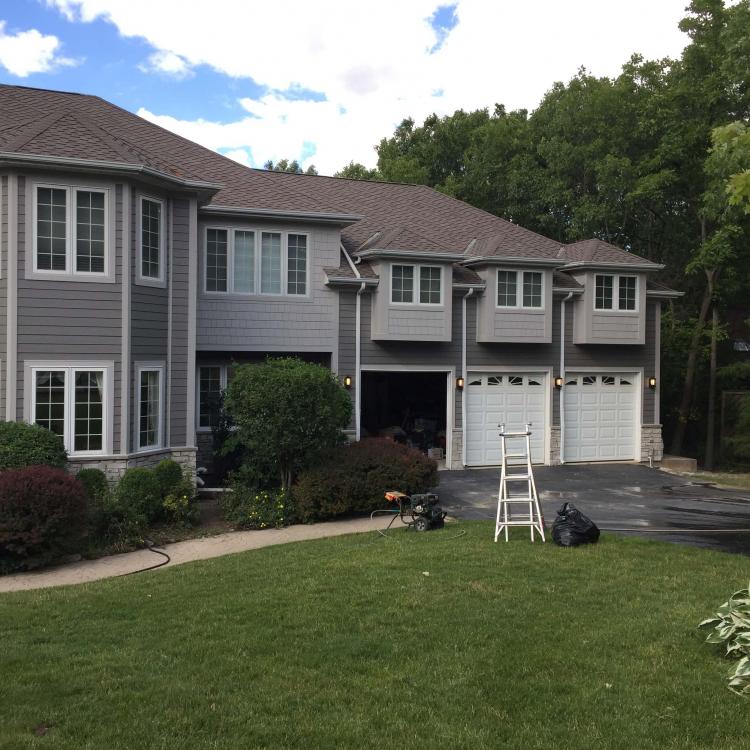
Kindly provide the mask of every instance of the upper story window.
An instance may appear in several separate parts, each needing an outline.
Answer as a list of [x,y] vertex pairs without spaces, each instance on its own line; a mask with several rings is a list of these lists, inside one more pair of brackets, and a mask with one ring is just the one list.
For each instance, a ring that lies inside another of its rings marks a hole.
[[245,294],[306,296],[308,292],[308,274],[309,264],[308,249],[309,239],[308,234],[221,228],[207,228],[205,248],[205,291]]
[[163,285],[165,280],[165,254],[164,205],[163,201],[140,196],[139,203],[138,282],[148,284]]
[[77,280],[114,281],[110,257],[109,190],[72,186],[36,184],[33,188],[33,252],[27,271],[32,275],[51,278],[58,277],[73,277]]
[[637,311],[638,280],[636,276],[623,276],[604,274],[597,274],[595,280],[595,289],[594,306],[596,310]]
[[[438,266],[392,264],[391,269],[391,302],[398,304],[440,305],[442,301],[442,268]],[[416,280],[418,280],[418,288],[414,289]]]
[[[543,301],[544,279],[543,272],[535,271],[525,271],[497,270],[497,307],[543,308]],[[521,292],[519,301],[519,291]]]

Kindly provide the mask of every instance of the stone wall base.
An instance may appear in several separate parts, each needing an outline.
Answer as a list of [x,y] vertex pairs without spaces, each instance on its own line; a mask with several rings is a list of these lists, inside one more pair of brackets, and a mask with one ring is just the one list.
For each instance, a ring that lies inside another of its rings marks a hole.
[[561,461],[560,452],[560,445],[561,431],[559,425],[553,425],[550,429],[550,465],[560,465]]
[[454,470],[464,469],[462,461],[463,433],[461,428],[452,429],[451,448],[451,465],[446,468]]
[[128,468],[139,467],[150,468],[165,459],[172,459],[181,465],[186,475],[194,479],[196,466],[196,448],[188,447],[168,448],[141,454],[131,454],[127,456],[116,456],[105,458],[74,458],[69,460],[68,465],[70,471],[74,474],[85,468],[94,468],[103,471],[110,483],[116,483]]
[[645,462],[651,461],[655,463],[661,462],[663,455],[662,424],[644,424],[641,428],[641,452],[640,461]]

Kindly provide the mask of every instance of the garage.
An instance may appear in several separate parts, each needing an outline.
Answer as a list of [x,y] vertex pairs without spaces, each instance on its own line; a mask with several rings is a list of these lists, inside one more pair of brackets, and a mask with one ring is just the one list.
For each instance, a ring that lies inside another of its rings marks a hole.
[[470,373],[467,379],[466,410],[466,465],[471,466],[491,466],[500,464],[499,424],[506,424],[506,431],[523,431],[527,423],[532,423],[531,451],[533,463],[545,463],[548,403],[547,373],[518,373],[496,372],[492,373]]
[[564,458],[565,462],[586,461],[618,461],[635,459],[638,403],[638,373],[572,373],[566,376],[564,388]]

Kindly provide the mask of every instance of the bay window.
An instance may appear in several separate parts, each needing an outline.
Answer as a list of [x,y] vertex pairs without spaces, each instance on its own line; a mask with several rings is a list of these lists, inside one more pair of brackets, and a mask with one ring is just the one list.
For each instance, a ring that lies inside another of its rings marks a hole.
[[[391,303],[402,304],[440,305],[442,301],[442,270],[441,266],[391,264]],[[418,280],[418,289],[415,291],[415,285]]]
[[[540,309],[544,307],[544,276],[542,271],[526,271],[504,270],[498,269],[497,274],[497,307],[506,307]],[[519,287],[521,292],[519,301]]]
[[611,311],[637,311],[638,280],[636,276],[631,276],[604,274],[596,274],[595,280],[594,308],[598,310]]

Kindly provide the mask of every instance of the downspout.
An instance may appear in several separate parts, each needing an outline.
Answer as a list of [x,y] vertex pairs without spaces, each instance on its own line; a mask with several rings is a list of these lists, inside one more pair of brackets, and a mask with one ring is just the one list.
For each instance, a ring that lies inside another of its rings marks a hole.
[[561,301],[560,347],[560,376],[562,379],[562,386],[559,393],[559,410],[560,432],[559,444],[560,460],[560,464],[564,464],[564,429],[565,425],[564,410],[564,404],[565,382],[566,378],[565,371],[565,344],[566,302],[570,301],[573,296],[573,292],[569,292],[567,296]]
[[355,323],[356,327],[355,338],[355,439],[359,442],[361,435],[361,376],[360,367],[361,345],[361,295],[364,291],[366,287],[366,283],[362,282],[356,296],[356,308]]
[[462,466],[466,467],[466,394],[468,385],[467,368],[467,339],[466,335],[467,323],[467,299],[473,295],[474,288],[470,288],[466,294],[462,297],[462,362],[461,371],[464,381],[464,385],[461,396],[462,412]]

